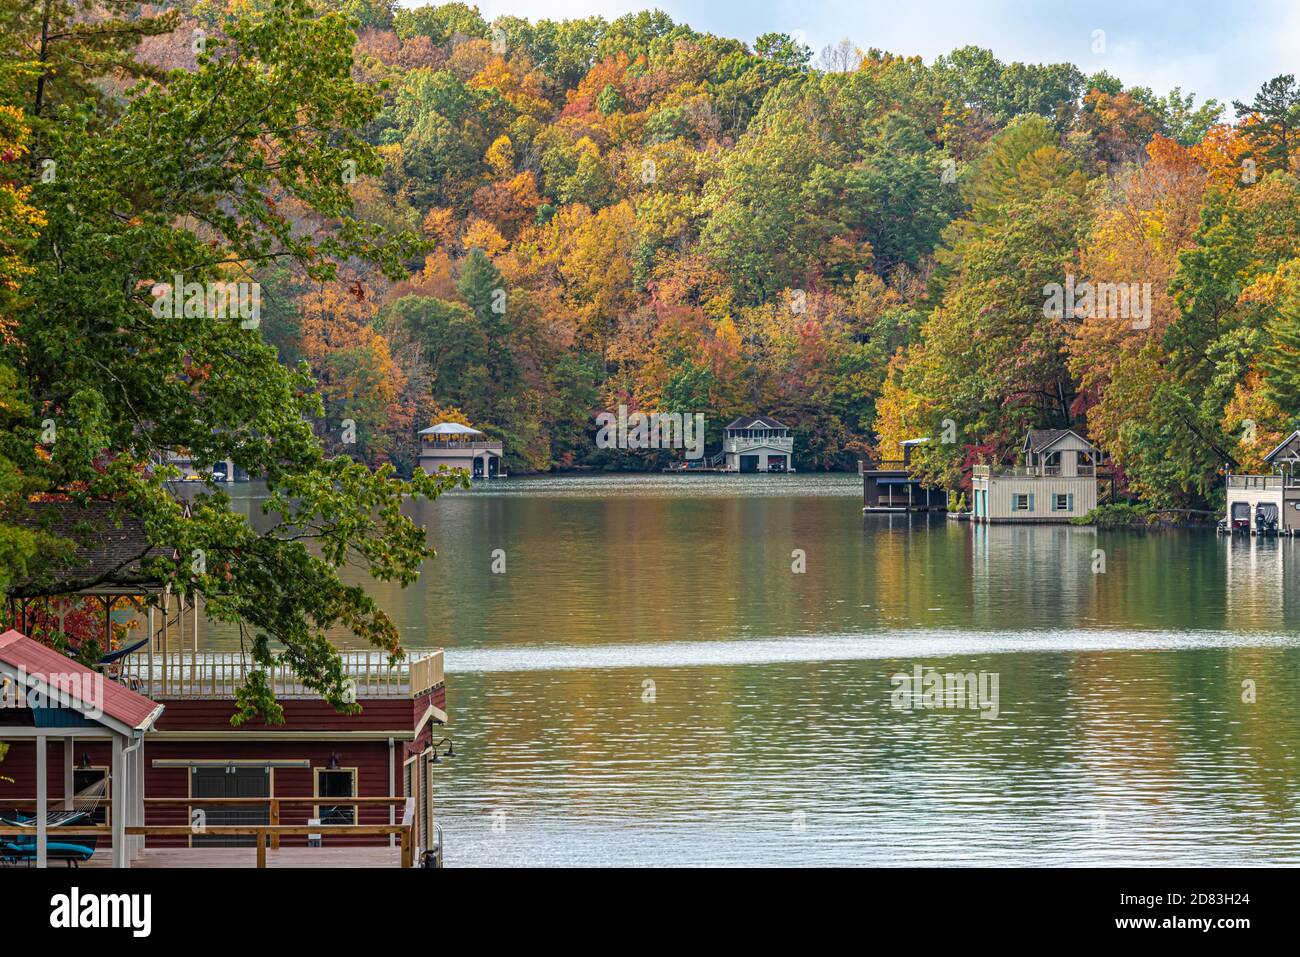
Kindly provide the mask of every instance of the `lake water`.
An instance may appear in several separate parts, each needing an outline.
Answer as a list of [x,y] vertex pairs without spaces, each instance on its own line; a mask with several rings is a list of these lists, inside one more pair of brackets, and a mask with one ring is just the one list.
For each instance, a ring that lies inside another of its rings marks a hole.
[[[445,646],[454,755],[435,767],[437,809],[446,833],[448,865],[589,865],[1300,864],[1300,630],[1300,549],[1291,540],[1223,540],[1209,531],[1110,532],[1054,526],[977,528],[939,518],[861,515],[861,482],[855,475],[653,476],[511,479],[410,506],[440,552],[414,587],[372,586],[413,647]],[[893,675],[974,675],[968,707],[902,707]],[[258,488],[235,486],[237,508],[252,510]],[[204,639],[219,646],[231,639],[219,629]]]

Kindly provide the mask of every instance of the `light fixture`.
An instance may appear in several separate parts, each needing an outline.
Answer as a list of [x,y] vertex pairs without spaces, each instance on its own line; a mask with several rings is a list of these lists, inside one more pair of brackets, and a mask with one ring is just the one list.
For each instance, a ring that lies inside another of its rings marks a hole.
[[328,770],[334,771],[340,769],[340,755],[337,753],[332,753],[328,765]]
[[450,737],[446,736],[431,746],[432,754],[431,763],[439,763],[438,748],[446,742],[448,748],[442,753],[447,757],[455,757],[454,746]]
[[92,768],[90,756],[89,756],[88,752],[83,752],[80,767],[81,770],[89,770]]

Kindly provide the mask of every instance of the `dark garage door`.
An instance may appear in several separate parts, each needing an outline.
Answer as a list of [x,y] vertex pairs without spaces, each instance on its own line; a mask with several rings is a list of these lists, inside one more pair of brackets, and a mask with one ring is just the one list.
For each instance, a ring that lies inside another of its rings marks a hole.
[[[270,770],[266,768],[222,767],[197,767],[191,769],[191,797],[196,798],[270,797]],[[223,806],[198,804],[195,808],[202,811],[207,825],[250,825],[270,823],[270,805]],[[220,836],[195,833],[192,840],[193,846],[255,846],[256,838],[252,836]]]

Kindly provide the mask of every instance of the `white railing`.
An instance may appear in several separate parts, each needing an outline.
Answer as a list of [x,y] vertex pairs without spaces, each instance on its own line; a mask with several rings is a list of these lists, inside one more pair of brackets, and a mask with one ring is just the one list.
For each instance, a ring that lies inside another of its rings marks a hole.
[[445,442],[423,440],[421,448],[429,450],[449,451],[468,450],[487,450],[499,452],[503,451],[503,441]]
[[788,436],[763,439],[729,438],[724,438],[723,445],[724,451],[730,453],[743,452],[753,448],[770,447],[792,452],[793,448],[793,438]]
[[[230,698],[255,666],[249,656],[240,652],[172,651],[139,651],[124,659],[118,679],[149,698]],[[382,651],[341,651],[345,672],[354,684],[357,699],[414,697],[444,682],[443,650],[429,652],[408,652],[406,658],[395,663]],[[268,669],[268,681],[278,698],[317,697],[317,693],[307,688],[286,664],[277,664]]]
[[978,478],[999,477],[1052,478],[1095,478],[1096,466],[1079,464],[1074,475],[1064,474],[1061,465],[1035,466],[1004,466],[974,465],[972,471],[973,476]]
[[1284,483],[1284,475],[1263,475],[1229,474],[1227,478],[1227,488],[1245,490],[1277,490],[1287,487]]

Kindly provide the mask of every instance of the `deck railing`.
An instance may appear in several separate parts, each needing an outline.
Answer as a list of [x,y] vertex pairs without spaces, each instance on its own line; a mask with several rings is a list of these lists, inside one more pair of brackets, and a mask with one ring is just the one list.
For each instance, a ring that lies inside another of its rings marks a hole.
[[793,451],[793,437],[785,436],[786,437],[756,438],[724,437],[723,444],[724,451],[730,453],[741,453],[754,448],[768,447],[780,449],[789,452]]
[[[414,828],[411,823],[386,825],[333,825],[315,824],[296,826],[243,825],[214,825],[206,827],[202,833],[207,836],[220,837],[253,837],[256,841],[256,868],[266,868],[268,845],[285,837],[325,837],[366,838],[396,836],[400,847],[399,868],[411,868],[415,866],[414,851]],[[125,834],[134,837],[165,837],[180,838],[194,836],[194,827],[183,825],[137,825],[126,827]]]
[[422,448],[433,450],[449,451],[470,450],[487,450],[499,452],[503,451],[503,441],[441,442],[426,439],[422,443]]
[[[325,805],[332,807],[350,807],[355,816],[364,808],[403,806],[403,827],[414,824],[415,800],[412,796],[376,796],[326,797],[314,796],[222,797],[143,798],[144,807],[184,807],[187,819],[193,821],[193,809],[201,808],[269,809],[269,825],[231,825],[274,829],[282,827],[282,811],[284,807],[309,806],[316,808]],[[278,832],[270,830],[270,849],[279,849],[281,844]],[[191,822],[190,829],[196,833],[206,832]],[[360,826],[354,825],[331,825],[332,826]]]
[[1079,464],[1074,476],[1064,474],[1061,465],[1029,466],[992,466],[985,464],[972,466],[972,476],[978,478],[1000,477],[1049,478],[1090,478],[1096,476],[1096,466],[1089,464]]
[[1277,490],[1287,487],[1300,487],[1300,479],[1288,485],[1285,482],[1285,477],[1281,475],[1266,475],[1228,474],[1227,479],[1227,488],[1241,490]]
[[[229,698],[256,666],[249,655],[239,652],[173,650],[138,651],[124,659],[119,679],[144,695],[156,698]],[[439,649],[431,652],[408,652],[406,658],[393,663],[383,651],[345,651],[341,653],[345,672],[352,682],[357,698],[414,697],[444,682],[443,651]],[[268,681],[277,697],[290,698],[317,697],[285,663],[279,663],[268,669]]]

